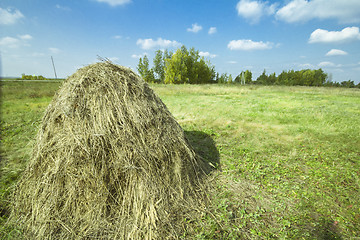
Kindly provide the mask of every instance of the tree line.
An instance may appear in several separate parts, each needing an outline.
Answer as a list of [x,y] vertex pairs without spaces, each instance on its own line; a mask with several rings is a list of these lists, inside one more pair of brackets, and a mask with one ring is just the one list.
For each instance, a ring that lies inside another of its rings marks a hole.
[[145,55],[139,58],[137,69],[140,75],[146,82],[153,83],[176,84],[206,84],[210,83],[227,84],[257,84],[261,85],[314,86],[350,87],[356,87],[360,88],[360,83],[357,85],[350,80],[339,83],[331,81],[329,75],[320,68],[316,70],[311,69],[282,71],[277,77],[275,73],[267,74],[265,70],[256,80],[253,80],[252,72],[249,70],[241,71],[235,78],[230,74],[224,73],[220,74],[215,71],[215,67],[207,60],[199,54],[199,51],[194,48],[187,49],[184,45],[173,53],[167,50],[157,50],[153,59],[153,66],[151,69],[148,57]]
[[22,74],[21,78],[19,79],[24,80],[46,80],[48,79],[44,77],[41,75],[37,75],[39,76],[35,75],[30,75]]
[[355,85],[354,81],[348,80],[349,81],[344,81],[340,83],[332,81],[328,74],[321,69],[314,70],[309,69],[294,71],[295,70],[284,71],[278,76],[274,73],[267,75],[265,69],[263,72],[256,80],[254,84],[269,85],[273,85],[302,86],[314,86],[337,87],[360,88],[360,83]]

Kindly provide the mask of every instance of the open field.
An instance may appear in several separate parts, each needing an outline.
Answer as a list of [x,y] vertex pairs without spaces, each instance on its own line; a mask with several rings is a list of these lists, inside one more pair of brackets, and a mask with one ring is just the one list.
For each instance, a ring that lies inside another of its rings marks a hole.
[[[202,218],[194,221],[186,219],[192,227],[184,231],[184,239],[267,239],[271,238],[290,239],[357,239],[360,235],[360,89],[292,87],[241,86],[235,85],[150,85],[164,102],[183,128],[193,148],[214,165],[218,165],[218,170],[212,173],[218,180],[216,188],[208,194],[214,199],[207,212]],[[2,96],[1,117],[0,216],[0,237],[14,239],[20,235],[16,228],[4,227],[8,212],[8,202],[15,183],[24,168],[31,152],[31,147],[43,113],[61,83],[1,82]]]

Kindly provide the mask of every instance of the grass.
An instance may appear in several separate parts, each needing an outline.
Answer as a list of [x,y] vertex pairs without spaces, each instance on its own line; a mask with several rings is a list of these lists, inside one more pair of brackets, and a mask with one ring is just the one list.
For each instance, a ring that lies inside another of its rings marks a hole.
[[[214,165],[219,165],[219,171],[212,173],[218,175],[216,189],[210,190],[209,195],[214,199],[208,210],[200,220],[183,219],[195,227],[185,230],[183,238],[208,239],[266,239],[270,238],[289,239],[356,239],[360,232],[360,91],[356,89],[323,88],[209,85],[151,85],[181,125],[194,148]],[[2,82],[1,131],[0,210],[0,236],[6,239],[16,235],[16,230],[3,227],[8,215],[8,202],[15,183],[25,166],[31,150],[31,145],[45,109],[60,84],[55,83]]]

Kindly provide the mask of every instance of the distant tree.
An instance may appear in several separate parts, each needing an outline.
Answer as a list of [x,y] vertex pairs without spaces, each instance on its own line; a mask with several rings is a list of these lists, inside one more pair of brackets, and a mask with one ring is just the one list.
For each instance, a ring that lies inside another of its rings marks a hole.
[[170,53],[166,48],[164,51],[163,57],[164,61],[167,59],[171,59],[171,58],[173,54],[170,50]]
[[143,79],[145,81],[151,83],[157,82],[157,81],[154,76],[154,71],[153,69],[149,69],[149,61],[147,56],[145,55],[144,57],[139,59],[139,63],[138,64],[137,69],[140,75]]
[[165,63],[163,55],[163,53],[161,50],[157,50],[153,61],[154,63],[153,72],[156,74],[157,78],[156,78],[158,82],[163,83],[165,78]]
[[147,56],[145,55],[143,59],[140,56],[139,61],[137,68],[138,71],[141,77],[145,80],[146,75],[149,70],[149,62]]
[[268,76],[266,74],[266,70],[264,69],[263,73],[257,78],[256,83],[258,84],[262,84],[264,85],[268,84]]
[[317,70],[315,70],[315,74],[314,76],[315,80],[314,81],[313,86],[320,86],[324,85],[324,84],[326,81],[328,77],[328,76],[321,68]]
[[155,78],[154,74],[154,70],[152,69],[150,69],[150,70],[146,72],[145,79],[146,82],[153,83],[159,83],[159,80]]
[[235,83],[237,83],[241,84],[243,80],[245,84],[251,84],[252,82],[252,72],[248,70],[244,71],[243,70],[240,74],[235,77],[234,82]]
[[252,82],[252,72],[248,70],[247,69],[244,73],[245,80],[245,84],[251,84]]
[[228,85],[229,84],[232,84],[233,83],[233,79],[231,74],[230,74],[227,80]]
[[178,49],[172,56],[170,59],[166,59],[165,75],[165,79],[164,82],[168,84],[174,84],[187,83],[188,81],[187,74],[187,70],[185,62],[183,58],[181,49]]
[[223,84],[228,82],[228,77],[227,73],[222,73],[218,80],[219,85],[220,84]]
[[350,88],[354,88],[355,86],[354,81],[348,80],[349,81],[344,81],[340,83],[342,87]]
[[219,79],[220,77],[218,71],[215,75],[215,82],[218,83],[219,83]]
[[168,56],[168,53],[164,52],[165,63],[166,62],[164,71],[165,77],[164,82],[167,83],[176,83],[174,84],[183,83],[197,84],[208,83],[213,83],[216,76],[214,67],[209,62],[205,61],[204,57],[200,57],[199,52],[193,48],[188,49],[184,46],[183,46],[175,52],[170,58],[165,58],[165,55]]

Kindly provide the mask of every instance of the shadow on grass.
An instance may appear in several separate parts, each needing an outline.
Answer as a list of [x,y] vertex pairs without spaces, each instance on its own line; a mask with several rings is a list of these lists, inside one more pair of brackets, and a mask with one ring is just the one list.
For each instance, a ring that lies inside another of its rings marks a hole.
[[339,240],[343,239],[343,238],[340,233],[339,230],[336,225],[338,225],[337,224],[336,220],[335,222],[331,220],[327,219],[322,219],[319,221],[319,225],[316,228],[314,232],[312,234],[315,239],[322,240]]
[[219,153],[215,145],[215,143],[211,136],[203,132],[199,131],[185,131],[185,135],[190,144],[193,148],[197,155],[201,156],[211,167],[212,165],[212,170],[219,169],[220,169],[220,160]]

